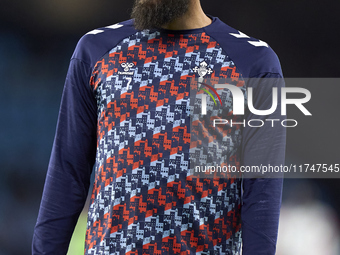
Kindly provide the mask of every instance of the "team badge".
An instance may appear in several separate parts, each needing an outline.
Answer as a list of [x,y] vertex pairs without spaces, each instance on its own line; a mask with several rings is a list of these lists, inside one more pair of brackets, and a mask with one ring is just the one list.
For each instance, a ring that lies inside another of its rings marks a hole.
[[194,73],[198,73],[198,76],[199,74],[200,78],[203,78],[206,74],[210,74],[214,71],[209,67],[208,68],[208,64],[204,61],[200,62],[199,66],[196,66],[192,69]]

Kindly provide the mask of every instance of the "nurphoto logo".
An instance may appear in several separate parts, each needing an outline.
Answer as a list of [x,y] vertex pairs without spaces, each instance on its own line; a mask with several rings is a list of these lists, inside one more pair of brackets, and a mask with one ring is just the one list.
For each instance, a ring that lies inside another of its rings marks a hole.
[[[311,94],[310,91],[304,88],[296,87],[272,87],[271,100],[272,103],[270,109],[256,109],[254,106],[254,95],[252,87],[247,87],[247,96],[246,100],[249,111],[255,115],[262,116],[267,116],[273,113],[277,110],[280,93],[281,105],[280,110],[283,117],[287,112],[287,105],[295,105],[304,115],[308,116],[312,115],[303,104],[309,102],[311,98]],[[198,82],[202,86],[198,89],[208,93],[204,94],[201,94],[201,114],[206,116],[207,112],[207,94],[210,96],[217,107],[216,96],[219,101],[222,107],[223,106],[221,98],[215,89],[225,89],[229,90],[232,97],[232,107],[233,115],[245,115],[245,97],[241,89],[235,85],[227,84],[215,84],[214,87],[202,82]],[[280,121],[283,127],[295,127],[299,123],[293,119],[286,119],[282,120],[276,119],[267,119],[264,121],[260,119],[252,119],[248,121],[248,127],[260,127],[264,125],[265,121],[270,122],[273,128],[275,122]],[[213,119],[213,126],[227,124],[231,125],[240,124],[246,125],[245,121],[234,123],[230,120],[219,118]],[[302,95],[302,98],[288,98],[288,93],[293,93]],[[213,93],[213,94],[208,90],[209,88]],[[256,121],[259,125],[255,125]],[[288,123],[294,123],[289,125]]]

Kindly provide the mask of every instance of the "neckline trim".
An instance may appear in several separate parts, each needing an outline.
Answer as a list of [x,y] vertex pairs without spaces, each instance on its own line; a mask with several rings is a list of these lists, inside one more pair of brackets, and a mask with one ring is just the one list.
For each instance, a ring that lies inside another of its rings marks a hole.
[[205,32],[206,29],[209,28],[215,24],[218,19],[219,18],[210,15],[206,15],[213,21],[210,24],[204,27],[200,28],[192,29],[178,30],[162,29],[164,28],[153,29],[149,31],[151,32],[158,31],[165,34],[196,34],[200,33]]

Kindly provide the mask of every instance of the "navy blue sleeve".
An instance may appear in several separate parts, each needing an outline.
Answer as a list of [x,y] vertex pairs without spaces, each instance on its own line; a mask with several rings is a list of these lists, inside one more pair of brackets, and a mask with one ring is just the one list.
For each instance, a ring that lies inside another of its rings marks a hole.
[[[258,174],[256,177],[250,174],[244,173],[243,186],[243,203],[241,211],[243,248],[242,247],[243,255],[275,255],[278,228],[282,191],[283,179],[281,173],[273,178],[260,178],[264,175]],[[248,110],[246,114],[246,123],[252,119],[262,120],[265,124],[261,127],[245,127],[243,133],[241,166],[269,166],[267,165],[276,166],[284,165],[285,157],[286,130],[280,123],[286,116],[281,116],[280,95],[278,92],[278,104],[275,112],[266,116],[255,115]],[[273,73],[259,74],[256,79],[252,79],[248,80],[248,87],[253,87],[253,96],[254,108],[263,110],[270,109],[272,105],[272,87],[277,87],[279,92],[284,83],[281,74]],[[260,121],[251,123],[253,125],[260,125]],[[268,121],[273,118],[276,121]]]
[[32,247],[32,255],[45,254],[66,254],[71,237],[79,215],[82,210],[87,197],[90,181],[90,177],[95,160],[96,144],[96,116],[97,112],[95,99],[89,84],[88,79],[91,71],[88,65],[77,59],[71,59],[62,97],[56,133],[48,169],[41,203],[38,217],[34,232]]

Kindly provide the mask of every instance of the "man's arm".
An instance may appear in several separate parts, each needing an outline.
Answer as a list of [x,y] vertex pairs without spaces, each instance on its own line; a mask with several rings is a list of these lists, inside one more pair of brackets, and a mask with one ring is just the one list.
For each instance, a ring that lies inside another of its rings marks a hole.
[[[280,123],[285,116],[281,116],[280,93],[280,88],[284,86],[284,82],[281,74],[271,73],[257,75],[258,79],[249,79],[248,86],[253,87],[253,100],[254,108],[260,110],[266,110],[271,108],[272,104],[272,87],[278,87],[278,104],[275,112],[267,116],[261,116],[253,114],[248,111],[245,119],[247,124],[249,119],[260,119],[264,121],[264,126],[260,127],[245,127],[243,132],[241,165],[246,166],[267,166],[284,165],[285,152],[286,130]],[[255,176],[248,174],[244,174],[243,185],[243,203],[241,211],[242,225],[243,251],[243,255],[274,255],[276,246],[283,180],[282,175],[277,174],[276,178],[251,178]],[[252,125],[260,125],[260,122],[253,122]],[[269,119],[275,119],[275,121],[269,121]],[[256,175],[261,177],[261,174]]]
[[70,65],[67,76],[63,93],[54,143],[48,169],[42,198],[38,217],[34,232],[32,247],[32,255],[45,254],[66,254],[71,237],[79,215],[85,203],[88,192],[90,181],[90,177],[95,160],[96,144],[96,102],[90,87],[88,79],[90,75],[90,69],[88,65],[77,59],[72,59]]

